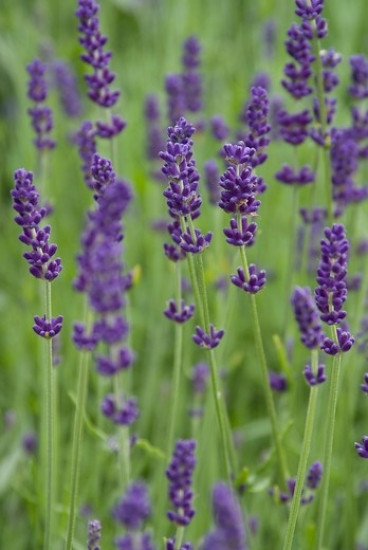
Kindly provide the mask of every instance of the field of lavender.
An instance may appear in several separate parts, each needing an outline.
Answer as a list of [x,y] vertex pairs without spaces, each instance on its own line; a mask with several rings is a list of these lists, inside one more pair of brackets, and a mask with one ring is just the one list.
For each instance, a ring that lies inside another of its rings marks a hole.
[[365,0],[348,3],[319,0],[236,0],[215,4],[209,0],[78,0],[63,2],[1,0],[0,12],[0,150],[2,263],[0,353],[2,435],[0,441],[0,548],[19,550],[159,550],[368,550],[368,331],[368,169],[368,47]]

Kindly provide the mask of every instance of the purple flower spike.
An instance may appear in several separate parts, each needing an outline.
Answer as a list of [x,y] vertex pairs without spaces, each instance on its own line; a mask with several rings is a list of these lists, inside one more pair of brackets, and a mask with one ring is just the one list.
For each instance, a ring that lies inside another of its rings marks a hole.
[[357,99],[363,99],[368,97],[368,61],[364,55],[353,55],[349,60],[351,68],[351,75],[352,83],[348,90],[353,97]]
[[47,85],[45,77],[46,69],[46,65],[38,59],[36,59],[26,67],[30,77],[28,84],[28,97],[35,103],[34,107],[29,109],[28,112],[31,117],[32,126],[36,134],[36,138],[34,141],[35,146],[41,150],[55,148],[55,141],[50,138],[49,135],[53,127],[53,121],[52,112],[50,108],[44,105],[46,99],[48,94]]
[[307,472],[306,483],[307,487],[313,490],[317,489],[317,488],[321,481],[323,472],[323,467],[321,463],[322,462],[316,461],[310,467],[308,473]]
[[321,242],[321,258],[317,273],[317,280],[318,286],[315,291],[315,298],[317,306],[321,313],[321,320],[330,325],[341,322],[346,316],[346,312],[341,309],[347,297],[346,280],[349,245],[345,235],[345,230],[343,225],[335,224],[330,228],[325,228],[325,238]]
[[43,317],[35,316],[34,319],[35,324],[33,327],[34,332],[40,336],[47,339],[52,338],[60,332],[62,328],[63,316],[59,316],[55,318],[51,318],[51,320],[47,320],[45,314]]
[[241,511],[235,495],[229,487],[224,483],[219,483],[214,486],[212,497],[213,516],[215,521],[216,527],[205,539],[203,550],[246,550],[245,530]]
[[360,387],[362,391],[368,394],[368,373],[365,373],[364,376],[364,385],[363,383]]
[[312,118],[308,110],[305,110],[295,114],[290,114],[283,110],[277,112],[277,120],[282,138],[288,143],[292,145],[300,145],[308,138],[308,125],[312,122]]
[[266,272],[263,270],[258,270],[255,264],[250,264],[249,269],[249,279],[247,280],[245,276],[244,272],[242,268],[238,268],[237,273],[239,275],[232,275],[231,278],[232,283],[243,290],[252,294],[256,294],[258,292],[262,289],[266,282]]
[[208,335],[201,327],[197,326],[196,329],[196,333],[192,337],[193,341],[200,347],[206,348],[208,349],[212,349],[218,346],[224,334],[224,330],[221,329],[217,331],[214,326],[210,323],[210,334]]
[[184,71],[182,75],[182,79],[183,93],[185,105],[185,110],[193,112],[198,112],[202,106],[202,85],[201,76],[197,70],[200,64],[199,55],[201,51],[201,46],[196,36],[191,36],[184,42],[183,49],[183,53],[182,62],[184,67]]
[[282,183],[289,185],[293,185],[293,184],[302,186],[311,183],[315,181],[315,173],[307,166],[303,166],[299,171],[295,171],[291,166],[287,165],[283,165],[283,167],[275,174],[275,178]]
[[210,126],[212,135],[216,140],[221,141],[225,140],[228,137],[229,133],[229,128],[224,119],[221,115],[214,115],[210,121]]
[[89,521],[88,526],[88,550],[100,550],[99,542],[101,538],[101,524],[99,520],[96,519],[94,520]]
[[362,439],[362,443],[364,444],[360,444],[356,442],[354,444],[355,447],[359,456],[362,458],[368,458],[368,436],[363,436]]
[[180,526],[185,526],[189,524],[195,513],[195,511],[192,506],[193,494],[192,487],[192,478],[194,469],[196,462],[195,454],[196,444],[195,440],[179,440],[176,444],[172,459],[166,471],[166,476],[170,482],[168,494],[175,511],[171,510],[166,513],[169,520]]
[[61,105],[65,114],[72,118],[78,117],[82,111],[81,101],[78,90],[76,77],[71,67],[67,62],[60,60],[56,60],[52,62],[51,67],[54,85],[58,92]]
[[174,300],[170,300],[167,308],[164,312],[165,316],[169,319],[175,322],[179,323],[183,323],[189,320],[193,315],[195,308],[195,306],[191,304],[189,305],[185,305],[183,300],[181,300],[180,312],[178,310],[177,305]]
[[324,0],[311,0],[310,2],[307,0],[295,0],[296,6],[295,14],[303,19],[314,20],[322,13],[323,9]]
[[299,326],[302,343],[309,349],[313,349],[319,347],[323,337],[322,329],[318,314],[317,309],[309,288],[295,287],[291,300],[295,318]]
[[124,525],[127,529],[138,530],[140,529],[142,524],[151,514],[151,509],[145,484],[138,482],[133,482],[127,489],[123,497],[115,506],[112,513],[114,518]]
[[180,74],[170,74],[166,76],[165,87],[167,95],[167,100],[168,118],[171,124],[175,125],[179,119],[184,113],[185,109],[185,101],[182,78]]
[[312,367],[308,364],[306,364],[304,370],[304,375],[307,382],[310,386],[313,386],[318,385],[324,382],[325,382],[326,378],[325,371],[325,365],[323,364],[319,364],[317,369],[317,373],[315,375],[313,372]]
[[78,4],[78,8],[75,13],[79,20],[79,24],[78,29],[82,36],[79,38],[80,44],[84,47],[86,52],[81,57],[82,61],[89,65],[93,68],[94,72],[84,77],[86,82],[89,87],[88,95],[91,100],[101,106],[107,108],[111,108],[117,101],[120,95],[120,91],[111,91],[110,86],[115,79],[115,74],[110,71],[109,64],[112,54],[110,51],[104,53],[104,47],[107,42],[107,37],[101,34],[99,27],[99,20],[97,15],[99,10],[99,6],[95,0],[79,0]]
[[326,353],[330,355],[335,355],[340,352],[346,352],[350,350],[354,343],[355,339],[351,336],[349,332],[342,329],[343,328],[337,327],[337,336],[338,342],[336,343],[327,337],[323,341],[321,348]]
[[241,230],[239,230],[237,221],[234,217],[230,221],[230,229],[224,229],[223,231],[226,237],[226,241],[230,244],[236,246],[251,246],[254,242],[255,237],[257,230],[257,224],[254,222],[248,223],[247,216],[241,216]]
[[[173,539],[166,539],[165,544],[165,550],[175,550],[175,538]],[[180,546],[180,550],[193,550],[193,545],[192,547],[191,543],[185,543]]]
[[266,149],[270,142],[268,135],[271,129],[267,119],[269,111],[269,101],[267,92],[264,87],[251,87],[251,98],[248,105],[246,113],[246,117],[249,128],[249,133],[245,140],[245,144],[247,147],[254,148],[256,152],[252,159],[252,166],[255,167],[264,163],[267,158]]

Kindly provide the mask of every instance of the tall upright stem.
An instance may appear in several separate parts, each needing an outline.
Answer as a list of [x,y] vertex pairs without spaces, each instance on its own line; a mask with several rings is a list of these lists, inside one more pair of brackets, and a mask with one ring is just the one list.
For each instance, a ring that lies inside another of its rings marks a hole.
[[[318,387],[316,386],[311,386],[310,390],[308,406],[305,425],[303,441],[301,449],[297,474],[296,484],[292,501],[289,519],[283,550],[291,550],[298,516],[301,502],[301,498],[307,467],[311,444],[315,413]],[[318,350],[312,350],[312,367],[313,373],[316,373],[318,368]]]

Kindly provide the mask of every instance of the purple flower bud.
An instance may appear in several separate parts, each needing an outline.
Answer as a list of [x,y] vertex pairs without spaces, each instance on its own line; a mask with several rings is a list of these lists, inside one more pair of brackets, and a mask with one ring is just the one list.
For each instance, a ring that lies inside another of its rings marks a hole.
[[139,411],[136,399],[134,397],[126,398],[120,398],[117,401],[112,394],[108,394],[101,404],[101,410],[106,417],[111,419],[115,424],[129,426],[133,424],[137,419],[139,415]]
[[249,264],[249,277],[247,280],[244,272],[242,268],[238,268],[237,271],[238,275],[232,275],[231,280],[234,285],[249,293],[254,294],[258,292],[262,289],[266,282],[266,272],[263,270],[258,270],[255,264]]
[[299,171],[295,171],[291,166],[284,164],[281,170],[280,170],[275,174],[275,178],[279,181],[288,185],[292,185],[294,184],[302,186],[315,181],[315,173],[310,170],[309,166],[303,166]]
[[304,368],[304,375],[307,382],[310,386],[313,386],[318,385],[324,382],[325,382],[326,378],[325,371],[325,365],[323,364],[319,364],[317,369],[317,373],[315,375],[313,372],[311,365],[307,364]]
[[191,304],[186,306],[183,299],[181,302],[180,311],[178,311],[177,303],[173,300],[170,300],[167,308],[164,312],[165,316],[169,319],[175,322],[179,323],[183,323],[189,320],[193,315],[195,308],[195,306]]
[[314,490],[317,488],[321,481],[322,476],[323,472],[323,467],[321,463],[322,462],[316,461],[310,467],[307,474],[306,481],[307,487]]
[[88,550],[100,550],[99,542],[101,538],[101,524],[99,520],[95,519],[88,522]]
[[221,115],[216,115],[211,118],[210,123],[211,132],[213,137],[217,140],[222,141],[228,137],[229,133],[229,128],[224,119]]
[[33,432],[28,432],[23,436],[22,441],[22,446],[25,452],[30,456],[35,454],[37,450],[38,446],[38,439],[37,435]]
[[277,392],[283,392],[287,390],[287,385],[288,387],[286,376],[282,373],[277,373],[273,371],[269,371],[269,382],[271,389],[272,389]]
[[194,393],[201,394],[205,393],[207,382],[208,377],[210,373],[210,369],[207,363],[200,362],[193,367],[191,379],[192,384]]
[[251,246],[254,242],[255,237],[257,230],[257,224],[254,222],[248,223],[247,216],[241,216],[241,229],[239,230],[237,221],[234,217],[230,221],[230,229],[224,229],[223,231],[226,237],[226,241],[230,244],[236,246]]
[[124,525],[128,529],[138,530],[141,529],[142,524],[151,514],[151,509],[145,484],[139,482],[135,482],[129,485],[124,495],[115,506],[112,512],[114,518]]
[[362,458],[368,458],[368,436],[363,436],[362,439],[362,443],[364,444],[360,444],[356,442],[354,444],[355,447],[359,456]]

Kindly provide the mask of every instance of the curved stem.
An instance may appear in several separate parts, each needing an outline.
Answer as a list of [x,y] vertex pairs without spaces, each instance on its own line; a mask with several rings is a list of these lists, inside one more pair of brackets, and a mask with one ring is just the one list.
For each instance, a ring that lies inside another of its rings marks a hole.
[[[296,484],[294,494],[292,501],[289,519],[283,550],[291,550],[298,516],[300,507],[302,491],[304,483],[311,444],[314,421],[318,387],[316,386],[311,386],[310,390],[308,406],[305,425],[303,441],[301,450],[297,474]],[[316,373],[318,368],[318,350],[312,350],[312,368],[314,373]]]

